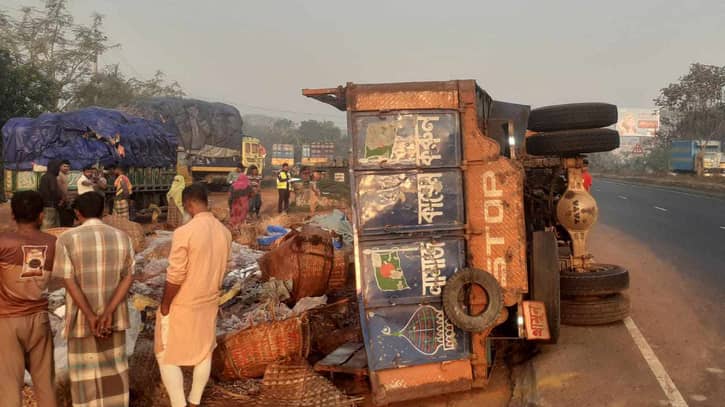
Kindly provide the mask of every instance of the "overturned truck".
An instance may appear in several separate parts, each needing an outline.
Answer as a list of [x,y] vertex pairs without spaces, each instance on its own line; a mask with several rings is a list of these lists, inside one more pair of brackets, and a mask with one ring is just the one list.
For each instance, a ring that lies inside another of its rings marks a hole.
[[576,324],[595,324],[615,321],[627,315],[628,303],[621,293],[629,285],[627,271],[615,266],[594,264],[585,247],[586,234],[597,219],[597,204],[582,184],[583,154],[615,149],[620,141],[616,131],[601,129],[616,122],[616,107],[605,104],[580,104],[531,110],[529,106],[495,101],[472,80],[457,81],[362,85],[349,83],[344,87],[303,90],[303,94],[348,112],[348,130],[353,142],[350,173],[352,194],[357,292],[370,381],[376,404],[381,404],[486,386],[495,360],[495,340],[515,339],[556,342],[560,321]]

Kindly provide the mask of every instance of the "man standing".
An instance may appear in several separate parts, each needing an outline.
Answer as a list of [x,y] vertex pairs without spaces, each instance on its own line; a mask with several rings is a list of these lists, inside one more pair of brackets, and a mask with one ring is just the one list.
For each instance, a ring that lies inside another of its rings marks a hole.
[[74,220],[73,211],[71,207],[71,202],[69,194],[70,170],[70,162],[67,160],[62,160],[59,173],[57,178],[61,195],[61,199],[58,208],[59,225],[62,227],[69,227],[73,226]]
[[43,199],[43,221],[41,229],[44,230],[60,226],[58,215],[58,208],[62,203],[62,196],[57,177],[58,178],[61,162],[57,160],[49,160],[46,173],[40,179],[38,191]]
[[34,391],[40,407],[54,407],[56,403],[54,385],[53,340],[47,311],[48,301],[44,293],[51,275],[55,249],[55,238],[51,235],[39,232],[42,221],[43,201],[39,193],[32,191],[22,191],[14,193],[11,203],[12,214],[17,224],[16,233],[0,233],[0,347],[3,359],[0,365],[0,386],[1,404],[14,407],[21,405],[21,393],[24,383],[24,370],[28,369],[32,378]]
[[93,192],[95,189],[95,185],[93,177],[93,167],[89,166],[83,167],[83,172],[81,176],[78,180],[76,186],[77,184],[77,191],[79,196],[87,192]]
[[131,241],[125,233],[105,224],[99,219],[102,215],[104,206],[103,198],[95,193],[85,193],[76,199],[74,205],[75,213],[81,225],[62,234],[57,240],[54,271],[63,275],[67,293],[66,304],[65,333],[68,339],[68,365],[71,384],[71,394],[74,406],[129,406],[128,362],[126,352],[125,330],[129,328],[129,321],[126,297],[132,283],[134,268],[134,254]]
[[201,184],[194,184],[183,189],[182,200],[184,210],[193,217],[190,221],[174,231],[166,276],[166,283],[162,303],[157,314],[155,334],[155,351],[162,379],[170,398],[172,407],[187,406],[187,400],[185,396],[182,372],[179,366],[194,366],[192,387],[187,399],[191,406],[198,406],[210,374],[212,353],[216,345],[216,325],[220,291],[231,248],[231,232],[209,211],[207,191]]
[[283,163],[282,168],[277,175],[278,203],[278,213],[287,212],[289,207],[290,191],[290,177],[288,167],[289,169],[288,163]]
[[116,177],[114,182],[115,192],[115,196],[113,212],[115,215],[127,218],[129,217],[129,199],[132,192],[132,185],[126,174],[126,168],[119,166],[114,169]]
[[259,173],[258,167],[255,165],[251,165],[248,169],[248,176],[252,192],[249,205],[249,210],[250,214],[255,216],[258,220],[259,219],[262,202],[261,197],[261,189],[262,177]]

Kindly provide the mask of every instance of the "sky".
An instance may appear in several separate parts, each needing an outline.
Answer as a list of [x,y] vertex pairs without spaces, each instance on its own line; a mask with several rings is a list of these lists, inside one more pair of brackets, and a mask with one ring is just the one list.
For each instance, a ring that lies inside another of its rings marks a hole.
[[[725,66],[725,1],[674,0],[606,1],[467,1],[387,0],[346,1],[310,0],[305,1],[183,0],[69,0],[77,22],[89,23],[93,11],[105,15],[105,27],[112,41],[123,45],[101,57],[102,64],[118,63],[126,74],[147,78],[159,69],[181,84],[190,97],[233,104],[242,112],[282,116],[298,121],[307,119],[330,120],[344,126],[345,116],[328,105],[301,96],[301,88],[332,87],[348,82],[369,83],[433,80],[474,79],[497,100],[540,106],[558,103],[600,101],[628,107],[650,107],[659,90],[686,73],[691,62]],[[18,9],[21,5],[40,5],[39,0],[0,0],[0,8]]]

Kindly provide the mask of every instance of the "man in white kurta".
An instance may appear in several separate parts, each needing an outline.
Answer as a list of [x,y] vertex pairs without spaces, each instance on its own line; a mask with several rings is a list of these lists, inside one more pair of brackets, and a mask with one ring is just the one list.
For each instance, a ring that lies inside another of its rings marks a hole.
[[172,407],[187,406],[183,388],[183,378],[180,366],[194,366],[193,383],[188,399],[189,405],[199,405],[203,391],[210,374],[212,353],[216,345],[216,326],[220,289],[226,270],[231,247],[231,232],[209,212],[206,188],[201,185],[195,184],[184,189],[182,196],[183,209],[192,216],[192,220],[177,229],[173,235],[164,295],[157,317],[155,336],[155,350],[163,381],[171,400]]

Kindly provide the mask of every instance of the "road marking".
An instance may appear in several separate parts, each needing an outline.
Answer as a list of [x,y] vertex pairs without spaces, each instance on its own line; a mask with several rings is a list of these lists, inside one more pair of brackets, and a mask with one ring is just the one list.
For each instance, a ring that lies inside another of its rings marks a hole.
[[668,210],[664,208],[656,206],[653,207],[656,209],[662,211],[667,212]]
[[623,321],[631,336],[654,375],[663,391],[669,400],[672,407],[686,407],[688,406],[683,397],[648,343],[631,317],[627,317]]
[[725,226],[720,226],[720,230],[721,229],[725,230]]
[[621,199],[626,200],[628,199],[628,197],[621,195],[617,196]]

